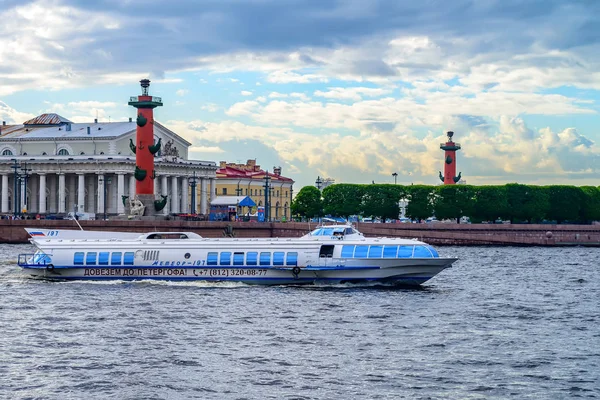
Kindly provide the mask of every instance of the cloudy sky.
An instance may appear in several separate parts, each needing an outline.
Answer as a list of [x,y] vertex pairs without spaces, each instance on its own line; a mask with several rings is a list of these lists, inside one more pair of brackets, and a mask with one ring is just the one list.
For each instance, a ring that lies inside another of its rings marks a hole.
[[191,159],[238,162],[254,159],[263,167],[282,166],[283,174],[296,180],[299,187],[315,183],[317,176],[353,183],[393,183],[396,171],[398,183],[438,184],[438,171],[443,168],[443,153],[439,146],[449,129],[463,148],[458,154],[458,169],[469,184],[526,183],[600,185],[600,0],[409,0],[175,0],[168,2],[153,0],[61,0],[29,1],[0,0],[0,119],[16,124],[44,112],[56,112],[74,121],[125,120],[136,113],[127,103],[129,96],[139,94],[139,79],[146,77],[152,79],[151,94],[162,97],[164,106],[155,112],[156,119],[193,143]]

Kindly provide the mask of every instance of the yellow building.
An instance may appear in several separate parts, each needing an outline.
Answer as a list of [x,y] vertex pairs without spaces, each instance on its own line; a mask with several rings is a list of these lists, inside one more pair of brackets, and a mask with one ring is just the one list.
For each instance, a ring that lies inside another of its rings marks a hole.
[[259,207],[264,206],[266,215],[269,220],[289,220],[290,216],[290,206],[292,201],[294,181],[290,178],[285,177],[281,175],[281,167],[274,167],[272,173],[261,169],[259,165],[256,164],[256,160],[248,160],[246,164],[227,163],[226,161],[221,161],[219,167],[216,172],[216,184],[214,196],[250,196]]

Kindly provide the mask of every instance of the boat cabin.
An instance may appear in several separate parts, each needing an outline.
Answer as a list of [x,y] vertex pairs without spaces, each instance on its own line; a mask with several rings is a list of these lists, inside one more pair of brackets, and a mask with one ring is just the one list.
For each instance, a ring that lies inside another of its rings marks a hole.
[[158,239],[161,240],[168,240],[179,239],[177,240],[186,239],[201,239],[201,236],[192,232],[154,232],[144,235],[142,235],[141,239],[145,239],[154,240]]

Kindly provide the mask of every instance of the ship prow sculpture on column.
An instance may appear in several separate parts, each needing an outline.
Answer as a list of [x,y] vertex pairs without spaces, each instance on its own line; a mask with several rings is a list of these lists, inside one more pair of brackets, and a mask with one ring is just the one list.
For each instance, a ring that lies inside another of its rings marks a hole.
[[156,175],[154,161],[155,154],[159,152],[161,147],[161,139],[155,142],[154,137],[154,126],[153,109],[162,106],[162,98],[148,95],[148,89],[151,81],[143,78],[140,82],[142,90],[142,95],[131,97],[128,104],[136,108],[137,112],[136,125],[137,123],[135,145],[132,140],[129,147],[136,156],[136,165],[134,175],[136,181],[135,198],[130,200],[127,212],[130,216],[139,217],[150,217],[159,218],[165,216],[161,213],[167,202],[167,196],[161,196],[161,200],[156,198],[154,191]]

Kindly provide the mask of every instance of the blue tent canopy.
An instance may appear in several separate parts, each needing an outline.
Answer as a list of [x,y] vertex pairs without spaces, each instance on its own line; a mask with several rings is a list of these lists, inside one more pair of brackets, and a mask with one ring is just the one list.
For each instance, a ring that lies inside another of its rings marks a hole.
[[256,206],[256,203],[248,196],[247,196],[241,200],[238,204],[239,206],[246,207],[252,207]]

